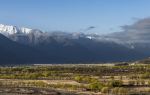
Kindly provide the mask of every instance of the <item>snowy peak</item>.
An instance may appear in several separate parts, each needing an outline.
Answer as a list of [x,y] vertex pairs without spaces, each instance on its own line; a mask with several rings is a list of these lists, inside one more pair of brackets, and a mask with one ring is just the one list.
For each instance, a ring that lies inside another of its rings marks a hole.
[[15,26],[10,25],[6,25],[0,24],[0,33],[6,35],[19,34],[29,34],[32,30],[33,29],[25,28],[19,28]]
[[14,34],[18,32],[18,30],[16,26],[12,26],[0,24],[0,33],[3,33],[1,34],[5,33],[10,34]]
[[20,29],[22,33],[28,34],[31,33],[32,29],[26,28],[25,29],[24,27]]

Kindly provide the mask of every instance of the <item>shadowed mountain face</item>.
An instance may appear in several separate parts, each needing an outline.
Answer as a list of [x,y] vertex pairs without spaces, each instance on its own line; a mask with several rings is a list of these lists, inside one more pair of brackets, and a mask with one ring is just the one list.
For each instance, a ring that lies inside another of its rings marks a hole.
[[[93,57],[88,55],[92,53],[85,48],[81,47],[78,45],[77,44],[65,46],[63,43],[59,43],[53,40],[52,41],[52,42],[48,44],[42,43],[37,44],[39,45],[34,46],[30,47],[32,46],[25,45],[12,41],[4,36],[0,34],[0,54],[0,62],[1,64],[5,63],[10,64],[28,64],[35,63],[39,64],[44,63],[54,63],[77,62],[86,62],[85,59],[88,61],[92,60],[87,58]],[[79,54],[80,52],[80,56]]]
[[85,62],[83,63],[94,62],[109,62],[126,61],[130,61],[140,59],[147,57],[149,56],[143,52],[137,50],[132,48],[129,46],[123,43],[118,43],[113,36],[109,37],[109,40],[105,38],[102,36],[91,34],[73,33],[53,32],[47,33],[49,32],[43,32],[39,30],[24,28],[19,28],[12,26],[10,26],[0,25],[0,64],[6,64],[4,63],[11,64],[33,64],[60,63],[78,63]]
[[61,43],[51,38],[50,42],[48,43],[40,43],[34,46],[22,45],[24,44],[17,43],[10,40],[4,36],[2,35],[0,35],[0,56],[1,64],[5,63],[10,64],[25,64],[40,63],[38,64],[45,63],[72,63],[79,62],[77,63],[84,62],[106,62],[111,61],[109,62],[115,61],[119,61],[132,60],[136,57],[134,57],[137,53],[132,51],[129,49],[123,47],[116,44],[110,43],[102,43],[94,42],[91,40],[83,38],[81,38],[77,40],[67,40]]
[[3,64],[17,64],[21,63],[23,64],[27,64],[31,62],[31,63],[38,62],[36,63],[41,62],[46,62],[47,60],[45,54],[39,51],[28,46],[22,45],[17,43],[10,40],[4,36],[0,34],[0,63]]

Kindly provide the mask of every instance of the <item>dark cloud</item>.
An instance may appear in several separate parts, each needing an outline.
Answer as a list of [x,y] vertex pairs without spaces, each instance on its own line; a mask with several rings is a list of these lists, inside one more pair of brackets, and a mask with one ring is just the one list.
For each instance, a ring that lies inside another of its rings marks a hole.
[[131,25],[125,25],[121,27],[126,31],[127,30],[132,30],[130,29],[134,30],[139,31],[143,30],[141,31],[150,30],[150,18],[143,18],[145,19],[140,19],[133,24]]
[[120,41],[127,42],[149,42],[150,44],[150,17],[148,18],[140,19],[138,20],[134,23],[130,25],[127,25],[121,26],[122,30],[122,32],[119,32],[113,33],[110,35],[109,36],[115,39],[119,39]]
[[87,31],[97,28],[94,26],[90,26],[88,27],[83,31],[87,32]]

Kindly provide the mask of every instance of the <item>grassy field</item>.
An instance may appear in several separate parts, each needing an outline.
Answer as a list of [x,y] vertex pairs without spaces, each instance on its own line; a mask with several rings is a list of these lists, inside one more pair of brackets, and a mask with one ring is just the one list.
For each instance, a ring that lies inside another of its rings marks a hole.
[[122,64],[124,65],[104,64],[73,64],[75,65],[69,64],[60,64],[56,65],[52,64],[46,65],[47,64],[43,65],[37,64],[39,65],[29,66],[20,66],[4,67],[0,67],[0,93],[11,93],[27,95],[29,94],[36,95],[89,95],[150,95],[150,65],[128,65]]

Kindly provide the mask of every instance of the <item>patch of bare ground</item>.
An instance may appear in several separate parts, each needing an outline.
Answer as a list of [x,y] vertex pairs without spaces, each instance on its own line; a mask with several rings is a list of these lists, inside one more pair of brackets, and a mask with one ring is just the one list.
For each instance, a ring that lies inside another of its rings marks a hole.
[[22,87],[18,88],[4,87],[2,88],[1,86],[0,91],[0,95],[8,95],[6,94],[11,95],[75,95],[75,94],[67,92],[59,91],[50,89],[36,88],[31,88],[27,87],[29,88]]

